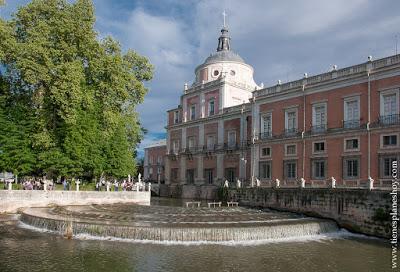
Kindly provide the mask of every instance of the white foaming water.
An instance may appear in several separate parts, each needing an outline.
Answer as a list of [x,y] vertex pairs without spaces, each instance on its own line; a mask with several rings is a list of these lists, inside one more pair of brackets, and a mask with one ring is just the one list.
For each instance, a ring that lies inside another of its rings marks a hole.
[[[151,244],[169,246],[177,246],[175,245],[188,246],[213,245],[230,246],[256,246],[268,244],[285,243],[310,242],[329,241],[335,239],[357,238],[364,239],[381,240],[380,238],[368,236],[361,234],[352,233],[344,229],[337,230],[339,231],[329,233],[313,235],[300,236],[296,237],[276,238],[258,240],[236,241],[168,241],[146,240],[129,239],[112,237],[102,237],[84,233],[75,235],[74,235],[72,239],[83,240],[111,241],[128,243]],[[56,234],[60,235],[62,233],[32,226],[19,221],[19,227],[38,232]]]

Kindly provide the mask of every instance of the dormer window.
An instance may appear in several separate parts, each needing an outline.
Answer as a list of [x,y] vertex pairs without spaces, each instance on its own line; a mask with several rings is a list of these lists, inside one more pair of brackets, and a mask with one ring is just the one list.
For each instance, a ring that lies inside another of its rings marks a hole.
[[234,70],[231,70],[230,73],[231,76],[235,76],[235,74],[236,74]]
[[216,77],[219,75],[219,71],[218,70],[214,70],[213,72],[213,76]]

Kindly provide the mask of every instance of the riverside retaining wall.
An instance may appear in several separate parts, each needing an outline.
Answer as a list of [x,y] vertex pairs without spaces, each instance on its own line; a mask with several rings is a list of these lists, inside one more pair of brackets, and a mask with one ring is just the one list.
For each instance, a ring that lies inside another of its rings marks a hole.
[[131,191],[109,192],[87,191],[54,191],[32,190],[4,190],[0,192],[0,213],[9,212],[16,212],[19,208],[30,207],[44,207],[51,204],[60,205],[77,205],[100,204],[125,203],[150,204],[151,192],[147,191]]
[[245,206],[270,208],[283,211],[288,211],[305,214],[311,216],[334,219],[339,225],[351,231],[380,237],[389,238],[390,234],[391,218],[389,213],[392,205],[390,191],[384,190],[348,189],[312,188],[245,188],[241,189],[229,189],[228,194],[229,199],[236,201]]

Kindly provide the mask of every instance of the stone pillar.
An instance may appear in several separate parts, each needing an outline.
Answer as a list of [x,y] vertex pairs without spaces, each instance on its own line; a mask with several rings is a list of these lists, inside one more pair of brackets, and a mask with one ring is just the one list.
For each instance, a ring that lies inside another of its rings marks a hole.
[[198,146],[202,147],[202,145],[203,147],[205,143],[204,128],[204,123],[200,123],[202,124],[199,124],[199,129],[198,142]]
[[76,182],[76,191],[79,191],[80,190],[79,185],[80,187],[80,182],[78,179]]
[[217,179],[223,182],[224,176],[224,154],[217,154]]
[[223,145],[224,143],[224,123],[223,119],[220,119],[218,122],[218,134],[217,138],[218,145]]
[[259,171],[259,146],[257,145],[253,145],[251,148],[251,180],[252,184],[254,184],[258,175]]
[[181,147],[179,148],[184,149],[187,147],[187,143],[186,142],[187,138],[186,127],[183,127],[182,130],[182,140]]
[[186,158],[185,156],[181,156],[180,161],[180,182],[181,184],[185,184],[186,182]]
[[201,93],[200,94],[200,118],[202,118],[206,117],[205,106],[205,97],[203,92]]
[[[251,148],[251,184],[254,184],[256,181],[256,177],[258,176],[259,166],[258,168],[259,154],[259,146],[254,144],[253,144]],[[251,131],[252,138],[252,142],[256,139],[257,139],[259,134],[260,120],[259,105],[256,103],[253,104],[252,113],[252,133]]]
[[186,98],[183,98],[182,101],[182,122],[186,122],[187,120],[187,103]]
[[239,163],[239,177],[241,180],[245,180],[246,178],[246,164],[250,162],[247,162],[246,153],[247,152],[243,152],[240,154]]
[[12,181],[8,182],[8,190],[12,190],[12,182],[10,182]]
[[196,184],[200,185],[204,184],[204,168],[203,155],[201,154],[200,153],[197,157],[197,175]]
[[165,184],[170,184],[170,180],[171,176],[170,178],[171,173],[170,164],[170,158],[171,157],[167,156],[165,158],[165,171],[164,176],[165,174],[164,180],[165,178]]

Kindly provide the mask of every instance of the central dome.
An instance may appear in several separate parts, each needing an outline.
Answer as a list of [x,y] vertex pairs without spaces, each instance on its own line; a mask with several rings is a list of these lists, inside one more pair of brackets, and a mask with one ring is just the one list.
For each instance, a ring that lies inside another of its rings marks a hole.
[[212,54],[205,60],[204,64],[209,64],[224,61],[232,61],[236,62],[245,63],[243,59],[237,54],[232,51],[224,50],[222,51],[217,51],[216,53]]

